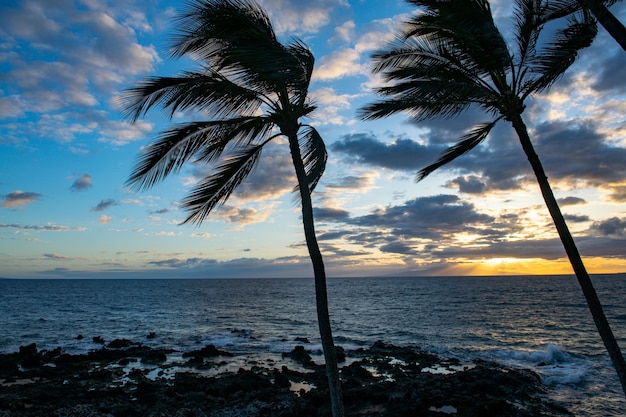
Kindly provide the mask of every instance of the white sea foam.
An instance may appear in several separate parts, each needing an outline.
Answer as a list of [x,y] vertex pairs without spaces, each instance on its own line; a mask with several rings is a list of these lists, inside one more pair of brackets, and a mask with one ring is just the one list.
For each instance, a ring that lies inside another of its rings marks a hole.
[[559,385],[575,385],[584,382],[592,366],[592,362],[583,356],[570,354],[561,347],[551,344],[547,344],[544,349],[532,350],[499,350],[494,352],[495,358],[503,364],[531,369],[541,377],[543,383],[550,386]]

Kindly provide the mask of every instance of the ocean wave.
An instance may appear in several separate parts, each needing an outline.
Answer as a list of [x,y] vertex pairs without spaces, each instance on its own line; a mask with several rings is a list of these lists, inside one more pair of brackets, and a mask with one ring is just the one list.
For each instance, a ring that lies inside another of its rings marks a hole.
[[498,350],[494,352],[495,359],[503,364],[531,369],[539,375],[545,385],[551,386],[562,385],[578,385],[584,382],[588,375],[593,364],[590,360],[580,355],[576,355],[566,352],[564,348],[553,344],[548,344],[543,349],[533,350]]

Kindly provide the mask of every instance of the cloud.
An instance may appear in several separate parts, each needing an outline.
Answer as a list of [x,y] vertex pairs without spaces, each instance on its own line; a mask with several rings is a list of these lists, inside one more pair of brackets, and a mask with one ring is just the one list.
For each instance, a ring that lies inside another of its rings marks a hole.
[[613,217],[602,221],[594,222],[590,228],[590,231],[594,234],[598,236],[607,237],[626,238],[626,220],[617,217]]
[[[246,202],[257,202],[275,199],[293,191],[297,183],[293,166],[289,152],[287,142],[277,139],[275,144],[267,145],[264,149],[258,164],[248,176],[237,188],[231,197]],[[192,178],[185,178],[185,186],[193,186],[199,179],[213,175],[215,165],[197,164],[191,168]]]
[[563,198],[557,199],[558,204],[562,207],[566,206],[577,205],[582,205],[587,204],[587,201],[581,198],[577,197],[570,196]]
[[335,28],[333,38],[329,41],[337,40],[345,42],[348,42],[353,39],[355,33],[356,25],[354,21],[349,20]]
[[261,0],[260,3],[269,14],[274,28],[278,34],[287,33],[294,33],[299,35],[307,33],[315,33],[330,22],[330,15],[337,6],[343,6],[347,4],[344,0],[320,0],[313,2],[309,2],[282,0]]
[[103,216],[102,214],[98,220],[98,223],[101,224],[108,224],[112,219],[112,217],[108,216],[103,214]]
[[119,202],[113,199],[105,199],[107,200],[103,200],[95,206],[90,209],[90,211],[95,212],[103,211],[113,206],[119,205]]
[[71,188],[72,191],[84,191],[92,187],[93,186],[92,181],[92,177],[88,174],[84,174],[84,175],[74,181],[70,188]]
[[2,54],[6,69],[2,74],[2,85],[7,87],[0,99],[0,118],[15,118],[22,121],[19,128],[24,136],[34,138],[49,138],[62,142],[71,142],[79,135],[98,131],[106,133],[120,130],[120,137],[124,138],[124,130],[114,128],[108,104],[111,97],[119,92],[119,87],[139,74],[151,72],[160,59],[153,45],[139,45],[136,28],[148,32],[147,17],[132,5],[114,0],[108,7],[98,2],[86,2],[80,5],[71,2],[57,1],[33,0],[15,4],[1,3],[0,8],[0,43],[5,51],[20,51]]
[[345,135],[339,140],[331,144],[330,150],[344,154],[346,158],[357,164],[366,164],[372,166],[378,166],[393,169],[413,171],[415,172],[428,163],[433,162],[443,149],[442,147],[431,147],[419,144],[418,142],[404,138],[396,138],[388,143],[378,140],[376,136],[366,133],[356,133]]
[[44,254],[44,257],[55,260],[66,260],[70,258],[68,257],[63,255],[51,253],[47,253],[49,254]]
[[382,208],[378,209],[367,215],[351,218],[347,223],[355,225],[390,230],[393,235],[426,238],[439,238],[443,235],[472,229],[472,225],[495,221],[494,217],[477,212],[472,204],[461,200],[458,196],[441,194],[435,196],[421,197],[408,201],[401,205]]
[[31,225],[9,224],[0,224],[0,228],[12,228],[20,230],[46,231],[55,232],[78,231],[86,231],[87,229],[83,227],[57,226],[59,225],[49,224],[44,226],[36,225]]
[[322,57],[319,64],[314,71],[313,75],[313,79],[322,80],[331,80],[359,74],[366,74],[366,67],[360,63],[361,56],[358,52],[351,48],[346,48],[332,53],[331,55]]
[[[535,144],[536,151],[553,186],[558,183],[574,188],[583,186],[604,188],[613,191],[612,198],[621,202],[624,194],[622,183],[626,175],[626,149],[611,142],[607,136],[599,131],[598,126],[590,120],[575,119],[571,121],[543,122],[531,130],[531,138]],[[459,172],[463,174],[448,181],[446,185],[466,193],[483,194],[493,190],[512,190],[520,188],[527,184],[536,183],[536,179],[513,131],[506,123],[501,123],[486,142],[442,168],[438,171]],[[423,127],[429,129],[422,137],[428,139],[424,143],[405,138],[398,138],[388,141],[367,133],[357,133],[346,135],[329,147],[342,155],[346,162],[415,172],[435,162],[448,145],[443,145],[439,136],[443,132],[438,128],[432,129],[426,123]]]
[[314,216],[316,220],[321,221],[338,221],[345,220],[349,218],[349,212],[345,210],[336,208],[322,207],[314,207]]
[[339,94],[332,88],[327,87],[314,90],[309,95],[318,107],[312,115],[315,125],[326,125],[331,124],[343,126],[353,124],[354,120],[350,120],[345,116],[339,115],[342,110],[350,109],[351,105],[351,101],[356,95],[343,94]]
[[43,195],[33,192],[25,192],[20,190],[16,190],[5,196],[3,200],[0,204],[0,207],[18,209],[24,208],[36,201],[40,199]]

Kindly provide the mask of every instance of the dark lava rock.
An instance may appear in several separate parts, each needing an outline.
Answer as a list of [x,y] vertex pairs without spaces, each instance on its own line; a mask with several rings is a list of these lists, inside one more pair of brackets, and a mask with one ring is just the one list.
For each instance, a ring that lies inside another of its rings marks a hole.
[[100,336],[94,336],[92,339],[93,342],[99,344],[104,344],[105,342],[105,340]]
[[289,358],[297,362],[306,367],[310,367],[315,365],[310,354],[310,351],[305,350],[304,346],[298,345],[290,352],[282,353],[282,358]]
[[337,360],[340,363],[345,362],[346,358],[346,355],[345,350],[343,347],[339,346],[335,346],[335,348]]
[[149,350],[141,359],[142,364],[143,363],[150,364],[160,364],[166,361],[167,360],[167,356],[163,351],[159,350]]
[[107,348],[112,349],[118,349],[127,348],[137,344],[128,339],[115,339],[107,345]]
[[307,344],[310,344],[310,342],[308,338],[304,337],[296,337],[294,340],[294,341]]
[[220,356],[224,356],[231,357],[235,355],[227,351],[218,350],[214,345],[210,344],[201,349],[185,353],[181,356],[186,357],[198,357],[205,358]]
[[[283,365],[281,370],[258,366],[233,372],[224,371],[213,377],[194,371],[175,371],[173,377],[153,380],[146,377],[146,370],[134,368],[129,373],[120,364],[151,356],[161,360],[166,351],[134,344],[124,349],[110,349],[106,347],[83,355],[71,355],[58,350],[38,351],[35,346],[29,345],[12,354],[0,354],[0,416],[15,417],[61,416],[68,417],[137,417],[141,416],[248,417],[330,417],[330,412],[326,373],[323,366],[312,366],[305,372],[293,370]],[[452,360],[439,358],[416,348],[391,346],[380,342],[369,348],[345,352],[351,363],[341,369],[346,415],[386,417],[409,416],[439,417],[447,415],[441,411],[444,406],[454,407],[458,417],[572,417],[567,411],[540,398],[546,392],[537,375],[529,371],[505,367],[491,362],[477,361],[465,370],[443,375],[424,371],[425,367],[459,363]],[[55,359],[57,366],[26,368],[17,366],[25,358]],[[301,346],[284,355],[301,363],[312,363],[309,352]],[[291,382],[302,383],[304,388],[297,394],[290,391]],[[197,350],[191,357],[199,357]]]

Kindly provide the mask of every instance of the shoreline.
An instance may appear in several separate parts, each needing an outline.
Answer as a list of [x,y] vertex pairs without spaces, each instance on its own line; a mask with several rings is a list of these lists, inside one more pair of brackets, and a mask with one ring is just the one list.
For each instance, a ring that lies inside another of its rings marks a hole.
[[[125,339],[117,339],[86,354],[67,354],[62,349],[40,350],[34,344],[20,347],[18,352],[0,355],[0,416],[29,417],[49,415],[104,417],[131,416],[216,416],[224,417],[247,416],[330,416],[324,366],[313,361],[306,339],[296,340],[300,344],[279,359],[252,359],[207,345],[187,352],[155,348]],[[573,416],[566,409],[545,399],[546,390],[536,373],[481,360],[466,363],[453,358],[443,358],[413,346],[403,347],[389,345],[379,341],[367,349],[346,350],[338,348],[346,416],[474,416],[489,417]]]

